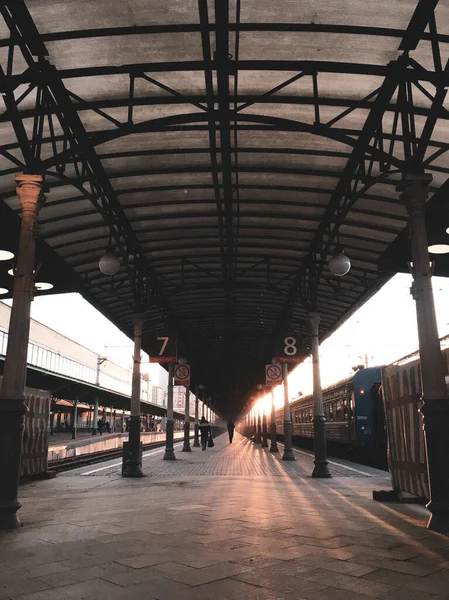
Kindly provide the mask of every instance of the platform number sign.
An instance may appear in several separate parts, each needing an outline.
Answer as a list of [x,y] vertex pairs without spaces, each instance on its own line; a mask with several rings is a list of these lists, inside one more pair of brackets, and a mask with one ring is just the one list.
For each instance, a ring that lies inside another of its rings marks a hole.
[[152,336],[148,341],[150,360],[151,363],[177,363],[177,345],[176,336],[169,334],[164,335]]
[[282,338],[278,344],[276,351],[275,361],[279,363],[292,363],[299,362],[301,358],[298,348],[298,339],[296,335],[289,333]]

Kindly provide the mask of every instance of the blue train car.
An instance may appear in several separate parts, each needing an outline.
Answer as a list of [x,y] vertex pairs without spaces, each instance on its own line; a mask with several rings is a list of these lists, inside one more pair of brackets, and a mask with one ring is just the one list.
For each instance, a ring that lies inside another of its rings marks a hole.
[[[369,451],[375,456],[386,457],[386,432],[384,411],[382,399],[380,394],[381,380],[381,367],[373,367],[359,370],[348,378],[324,389],[323,394],[323,405],[326,422],[326,439],[332,444],[352,449],[365,449]],[[313,394],[295,399],[291,404],[291,411],[293,427],[293,437],[297,443],[312,441],[313,437],[313,417],[314,411]],[[283,431],[283,409],[277,411],[277,431],[282,437]]]
[[386,433],[384,412],[382,399],[379,392],[381,383],[381,371],[380,367],[362,369],[354,374],[353,381],[354,427],[355,444],[358,446],[368,446],[373,447],[381,441],[386,441]]

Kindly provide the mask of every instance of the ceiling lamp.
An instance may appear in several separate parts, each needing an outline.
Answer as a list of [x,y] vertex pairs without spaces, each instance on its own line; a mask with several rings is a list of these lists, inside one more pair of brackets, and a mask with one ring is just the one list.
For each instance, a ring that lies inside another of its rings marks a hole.
[[449,253],[449,244],[445,243],[438,243],[440,244],[435,244],[428,246],[428,252],[432,254],[445,254]]
[[346,275],[349,271],[351,267],[351,263],[349,258],[345,255],[343,250],[336,250],[334,254],[329,261],[329,268],[332,274],[338,277]]
[[11,252],[7,250],[0,250],[0,261],[6,261],[10,260],[14,258],[14,253]]
[[14,277],[14,269],[12,268],[8,270],[7,273],[9,275]]
[[1,287],[0,288],[0,295],[4,295],[10,292],[9,291],[9,290],[5,288]]
[[106,254],[101,257],[99,261],[99,268],[101,272],[105,275],[111,276],[116,274],[119,270],[121,265],[121,261],[119,257],[114,253],[114,249],[111,245],[107,250]]
[[36,290],[41,291],[46,291],[54,288],[53,284],[45,282],[36,282],[35,285]]

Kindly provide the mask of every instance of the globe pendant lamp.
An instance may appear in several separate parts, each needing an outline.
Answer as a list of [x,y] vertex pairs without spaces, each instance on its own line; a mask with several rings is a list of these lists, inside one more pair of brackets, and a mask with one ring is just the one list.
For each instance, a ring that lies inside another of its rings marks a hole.
[[337,248],[334,254],[329,261],[329,268],[332,274],[338,277],[346,275],[349,271],[351,267],[351,263],[349,258],[345,255],[343,250]]
[[120,257],[115,254],[113,246],[109,246],[106,252],[106,254],[101,257],[99,261],[99,268],[101,272],[105,275],[112,276],[116,274],[120,269],[121,263]]
[[13,259],[15,255],[11,251],[2,249],[0,249],[0,261],[8,261]]

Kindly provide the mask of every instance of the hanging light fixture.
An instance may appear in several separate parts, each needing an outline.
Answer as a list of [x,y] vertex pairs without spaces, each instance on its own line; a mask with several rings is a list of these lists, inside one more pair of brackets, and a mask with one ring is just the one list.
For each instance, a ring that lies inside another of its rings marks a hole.
[[0,295],[4,295],[9,293],[9,290],[6,288],[0,287]]
[[449,244],[445,243],[441,243],[439,244],[433,244],[428,246],[428,252],[432,254],[445,254],[449,253]]
[[351,267],[351,263],[349,258],[344,254],[343,248],[336,248],[334,253],[329,261],[329,268],[332,274],[338,277],[344,276],[348,273]]
[[37,291],[47,291],[54,288],[53,284],[45,282],[36,282],[35,285],[35,287]]
[[12,260],[14,257],[15,256],[13,252],[11,252],[8,250],[0,250],[0,261],[5,261]]
[[449,253],[449,227],[447,228],[441,225],[439,222],[431,221],[428,233],[428,252],[431,254],[445,254]]
[[106,254],[101,257],[99,261],[99,268],[101,272],[105,275],[112,276],[116,274],[119,270],[121,266],[121,262],[120,257],[115,254],[115,248],[112,242],[112,235],[110,234],[109,240],[109,244],[106,250]]

